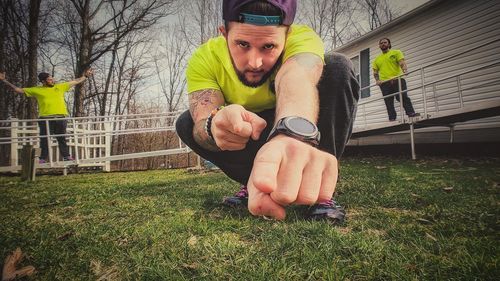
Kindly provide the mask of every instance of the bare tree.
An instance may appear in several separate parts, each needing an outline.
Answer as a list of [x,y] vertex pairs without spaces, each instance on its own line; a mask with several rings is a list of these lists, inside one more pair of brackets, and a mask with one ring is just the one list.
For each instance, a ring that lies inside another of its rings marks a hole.
[[349,39],[350,37],[351,19],[353,15],[354,8],[352,2],[348,0],[317,0],[300,7],[298,16],[299,20],[302,20],[315,30],[325,43],[326,50],[331,50],[343,43],[345,39]]
[[[61,6],[60,23],[65,26],[61,41],[66,43],[72,54],[75,66],[74,71],[74,76],[80,76],[83,71],[106,54],[120,47],[118,43],[131,33],[142,31],[156,24],[158,20],[174,12],[174,0],[124,0],[120,1],[102,0],[58,0]],[[86,97],[85,88],[80,84],[75,87],[74,107],[73,112],[76,117],[84,114],[84,101]]]
[[192,0],[184,2],[182,10],[184,11],[179,14],[179,21],[182,28],[181,31],[185,36],[187,41],[191,46],[195,47],[205,42],[209,39],[216,36],[218,33],[218,26],[222,24],[222,0]]
[[188,45],[186,37],[180,32],[181,28],[178,24],[173,26],[168,26],[163,30],[166,30],[165,35],[156,52],[153,59],[155,67],[155,72],[158,78],[161,90],[167,101],[167,111],[172,112],[178,110],[183,100],[183,94],[185,90],[186,82],[184,74],[187,64],[187,60],[191,50]]
[[373,30],[386,23],[391,21],[399,12],[391,7],[393,7],[385,0],[358,0],[359,6],[360,4],[361,9],[364,13],[368,14],[368,21],[370,30]]

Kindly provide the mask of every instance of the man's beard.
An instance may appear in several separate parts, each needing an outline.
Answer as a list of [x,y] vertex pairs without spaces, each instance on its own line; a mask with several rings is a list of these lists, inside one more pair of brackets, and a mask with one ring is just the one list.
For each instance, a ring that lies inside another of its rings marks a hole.
[[381,50],[384,51],[389,50],[389,46],[388,46],[384,48],[380,47]]
[[264,84],[269,78],[272,74],[274,70],[274,66],[273,69],[264,74],[262,78],[259,80],[254,82],[247,80],[244,73],[239,71],[236,68],[235,70],[240,81],[245,85],[249,87],[256,88]]
[[267,81],[276,70],[281,64],[281,62],[282,56],[280,56],[272,68],[272,69],[265,73],[262,78],[258,81],[254,82],[249,81],[245,76],[244,72],[241,72],[238,70],[233,61],[233,67],[239,79],[244,85],[249,87],[256,88],[266,83]]

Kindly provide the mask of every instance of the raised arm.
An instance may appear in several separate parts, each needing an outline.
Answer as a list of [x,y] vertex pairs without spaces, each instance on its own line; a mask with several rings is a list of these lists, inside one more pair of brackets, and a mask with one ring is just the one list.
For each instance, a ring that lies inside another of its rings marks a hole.
[[68,82],[70,86],[71,87],[72,87],[85,81],[89,77],[94,74],[92,69],[87,69],[84,73],[84,75],[79,78],[76,79]]
[[1,81],[5,84],[12,88],[15,92],[20,94],[24,94],[24,90],[23,89],[16,86],[7,81],[5,77],[5,72],[0,72],[0,81]]

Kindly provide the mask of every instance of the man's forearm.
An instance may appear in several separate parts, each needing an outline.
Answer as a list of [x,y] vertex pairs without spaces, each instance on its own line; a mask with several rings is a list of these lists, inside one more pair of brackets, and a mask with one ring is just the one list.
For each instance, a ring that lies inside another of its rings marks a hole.
[[197,143],[204,148],[211,151],[220,151],[213,139],[206,133],[206,122],[213,109],[214,109],[224,104],[224,99],[222,94],[220,91],[213,89],[207,89],[193,92],[189,94],[189,109],[194,123],[193,130],[193,137],[196,142]]
[[210,138],[205,130],[205,129],[207,118],[198,121],[194,123],[193,130],[193,137],[196,142],[197,143],[204,148],[210,151],[220,151],[215,142],[211,137]]
[[408,72],[407,68],[407,64],[406,64],[405,60],[401,60],[400,63],[399,62],[401,68],[404,73],[407,73]]
[[276,89],[277,99],[275,121],[287,116],[299,116],[307,119],[313,122],[317,121],[319,110],[319,99],[317,86],[323,70],[323,63],[321,59],[315,55],[311,54],[299,54],[287,60],[280,70],[276,80]]
[[68,82],[70,86],[71,87],[72,87],[79,84],[83,83],[84,81],[88,79],[87,76],[84,75],[82,76],[81,77]]
[[2,81],[2,82],[10,87],[16,92],[21,94],[25,92],[24,91],[23,89],[16,86],[12,84],[6,80],[5,79],[0,81]]

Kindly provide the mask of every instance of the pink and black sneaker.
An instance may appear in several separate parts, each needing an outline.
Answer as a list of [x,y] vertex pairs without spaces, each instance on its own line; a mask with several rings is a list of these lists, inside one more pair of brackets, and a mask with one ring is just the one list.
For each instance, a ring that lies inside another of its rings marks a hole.
[[223,202],[224,205],[232,207],[245,207],[247,206],[248,198],[248,191],[246,185],[241,185],[239,190],[234,196],[230,196],[224,197]]
[[346,214],[344,208],[339,205],[336,201],[330,199],[328,201],[316,204],[311,207],[309,211],[308,218],[312,220],[324,220],[333,225],[343,224]]

